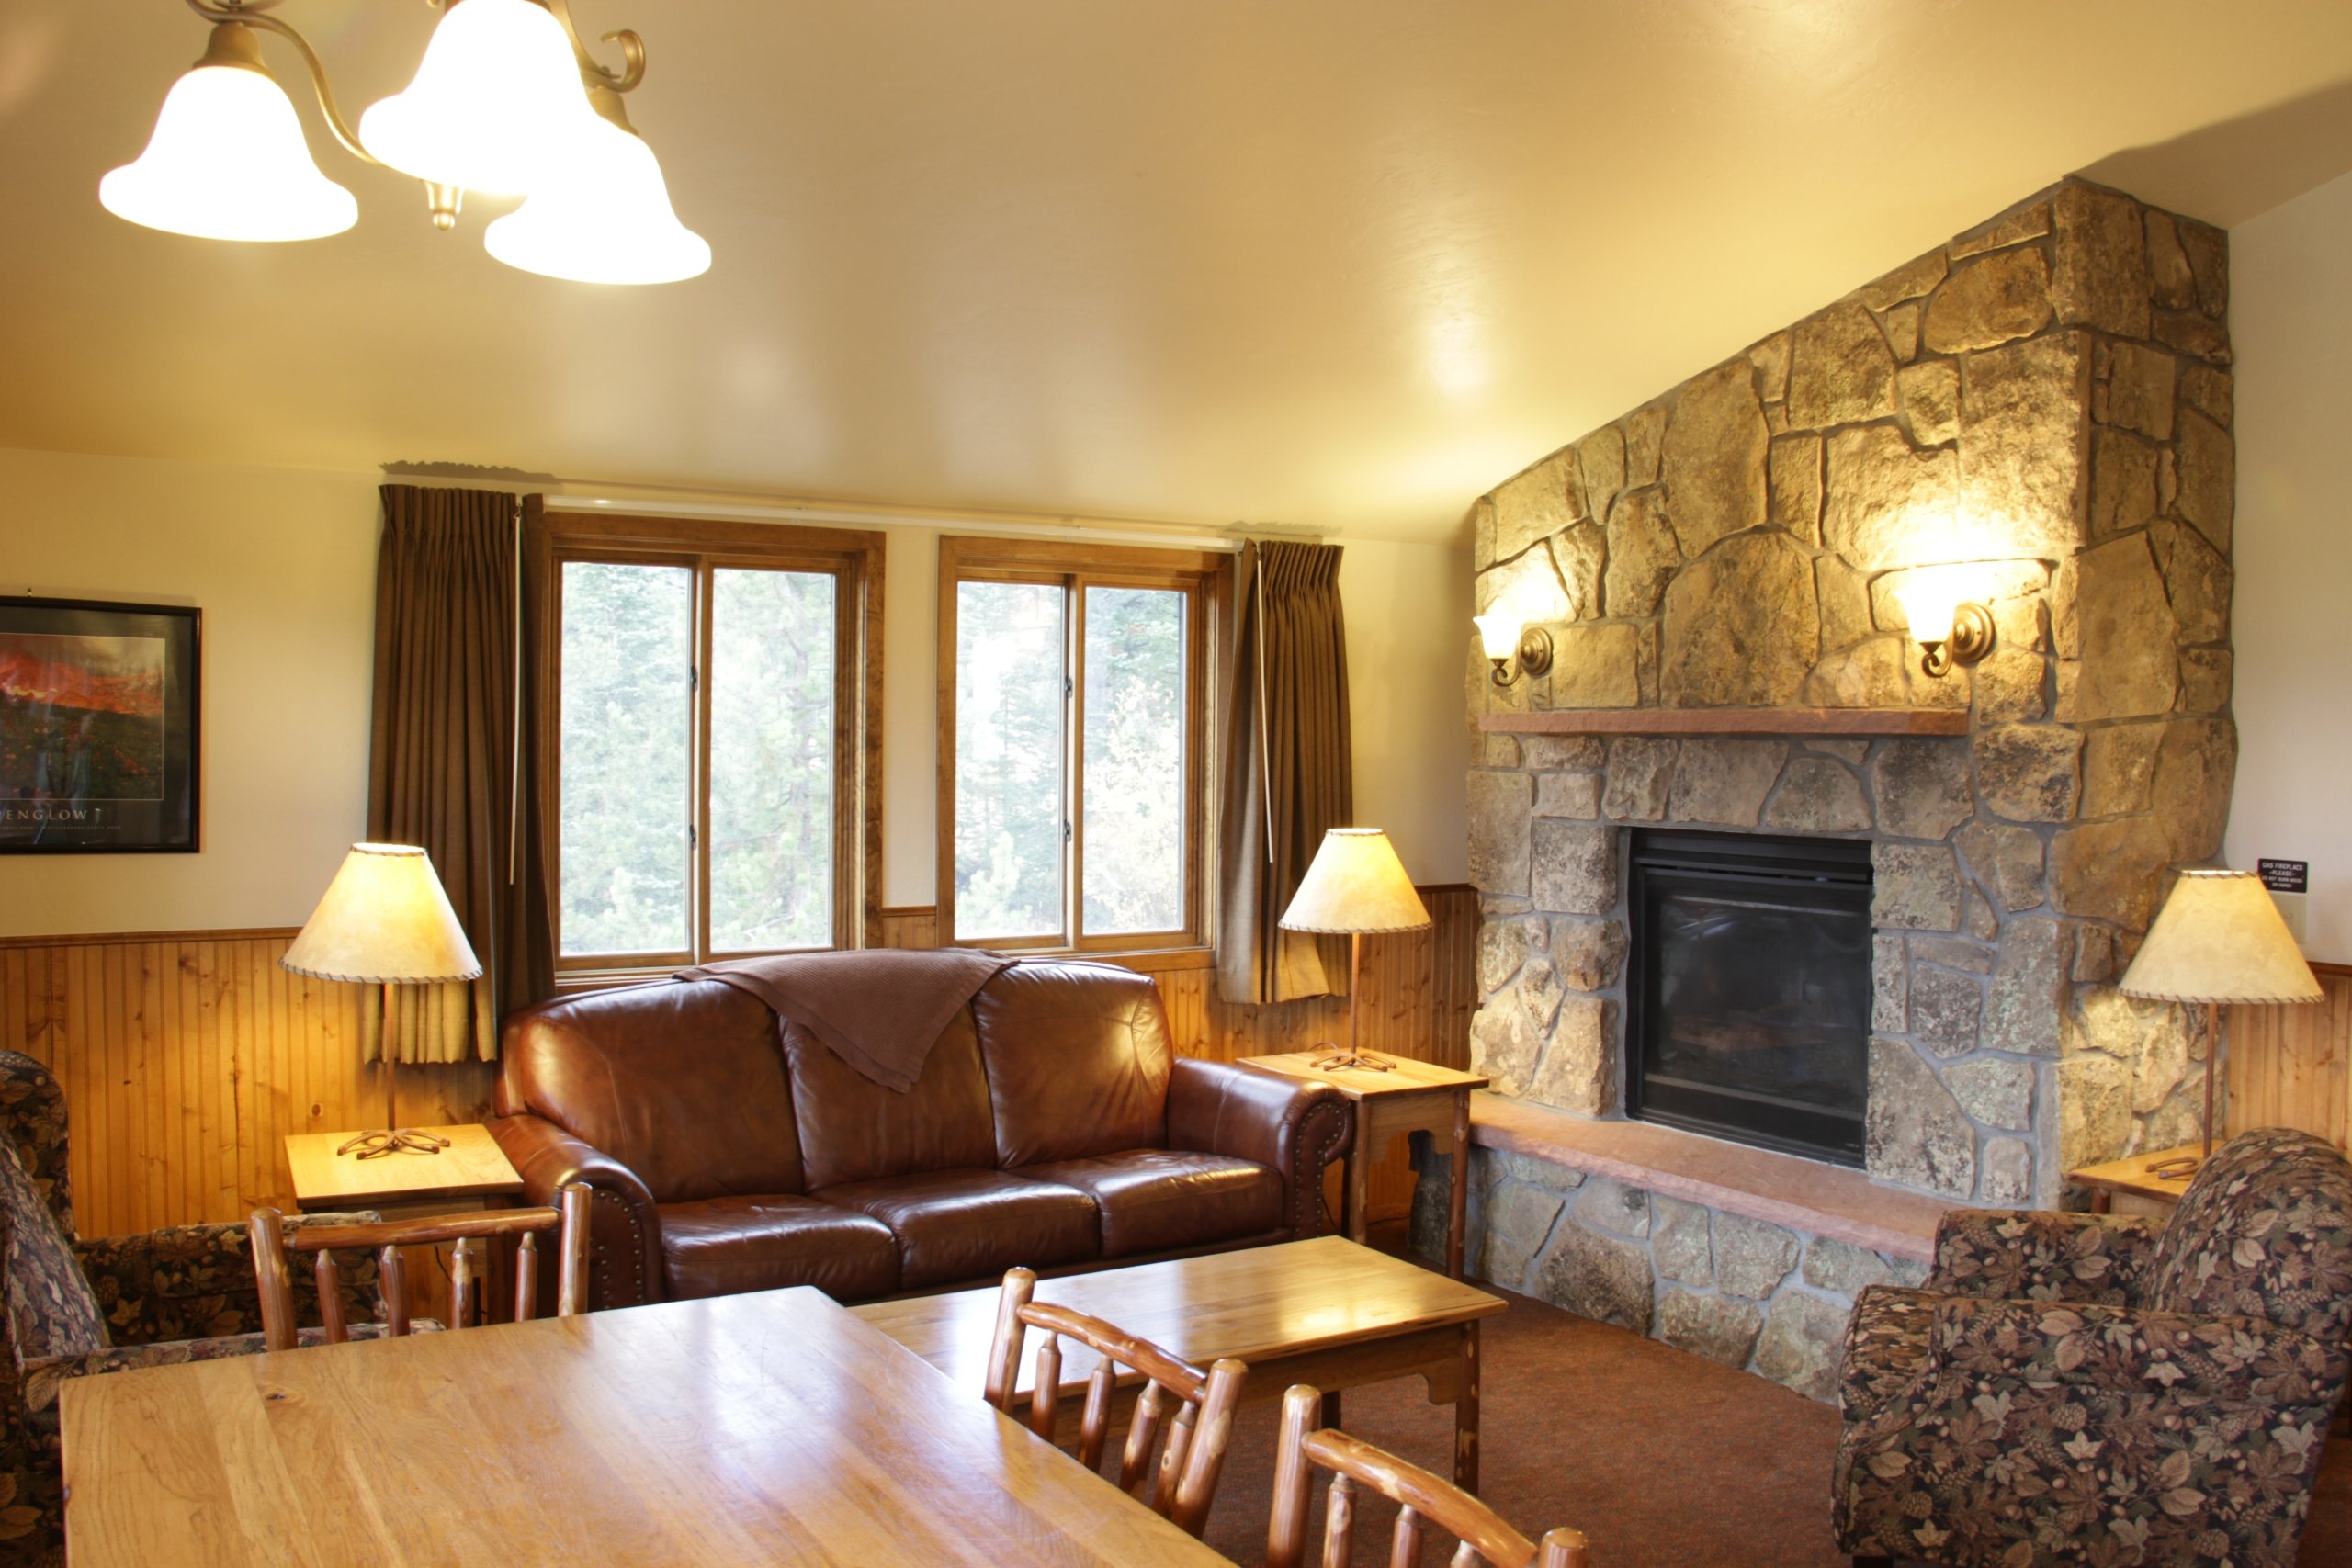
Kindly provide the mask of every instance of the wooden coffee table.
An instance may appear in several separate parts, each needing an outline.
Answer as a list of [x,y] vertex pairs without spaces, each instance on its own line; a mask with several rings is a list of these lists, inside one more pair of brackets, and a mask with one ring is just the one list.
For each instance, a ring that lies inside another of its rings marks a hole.
[[[1098,1315],[1199,1367],[1228,1356],[1250,1366],[1243,1404],[1276,1403],[1290,1385],[1306,1382],[1326,1392],[1325,1424],[1340,1425],[1340,1392],[1408,1375],[1425,1379],[1430,1403],[1455,1405],[1454,1479],[1475,1492],[1478,1476],[1479,1323],[1508,1306],[1497,1296],[1336,1235],[1274,1246],[1046,1279],[1037,1283],[1036,1297]],[[872,1303],[851,1310],[980,1398],[999,1295],[994,1287]],[[1064,1342],[1060,1440],[1073,1440],[1096,1357],[1080,1344]],[[1024,1355],[1016,1385],[1016,1406],[1025,1410],[1035,1376],[1034,1359]],[[1130,1407],[1142,1380],[1122,1391]]]

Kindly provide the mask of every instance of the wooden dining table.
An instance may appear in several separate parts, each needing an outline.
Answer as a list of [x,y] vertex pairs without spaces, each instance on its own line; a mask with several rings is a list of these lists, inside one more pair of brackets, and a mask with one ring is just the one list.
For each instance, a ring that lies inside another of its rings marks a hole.
[[1190,1568],[1227,1562],[814,1289],[799,1288],[173,1366],[74,1380],[62,1394],[68,1553],[75,1567],[213,1565],[665,1564],[1054,1564]]

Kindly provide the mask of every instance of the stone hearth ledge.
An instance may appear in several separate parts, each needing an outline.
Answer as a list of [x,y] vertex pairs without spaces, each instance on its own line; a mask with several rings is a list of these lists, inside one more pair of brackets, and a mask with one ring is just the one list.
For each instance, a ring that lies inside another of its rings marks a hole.
[[1874,1182],[1861,1171],[1731,1144],[1654,1123],[1590,1119],[1480,1091],[1472,1095],[1471,1140],[1474,1145],[1526,1156],[1728,1213],[1923,1263],[1932,1261],[1936,1224],[1951,1204],[1945,1200]]

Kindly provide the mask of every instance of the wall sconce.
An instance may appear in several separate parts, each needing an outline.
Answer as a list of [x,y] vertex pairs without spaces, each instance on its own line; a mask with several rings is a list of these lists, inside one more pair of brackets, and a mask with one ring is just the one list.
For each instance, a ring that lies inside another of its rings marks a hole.
[[[1481,637],[1483,649],[1493,667],[1491,680],[1498,688],[1507,688],[1515,682],[1520,673],[1539,677],[1548,672],[1552,663],[1554,647],[1548,632],[1540,626],[1525,626],[1520,616],[1502,610],[1474,617]],[[1510,669],[1515,655],[1519,673]]]
[[1917,570],[1894,594],[1904,612],[1911,635],[1924,649],[1920,668],[1929,678],[1942,678],[1957,665],[1973,665],[1993,649],[1996,626],[1988,610],[1981,604],[1963,600],[1951,573]]

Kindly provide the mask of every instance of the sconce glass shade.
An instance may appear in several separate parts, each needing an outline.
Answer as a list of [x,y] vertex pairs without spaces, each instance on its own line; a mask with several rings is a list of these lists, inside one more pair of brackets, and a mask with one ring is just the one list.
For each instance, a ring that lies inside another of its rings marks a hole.
[[1509,660],[1515,654],[1521,634],[1522,619],[1518,615],[1501,610],[1473,617],[1478,629],[1485,656],[1490,660]]
[[467,0],[451,6],[436,27],[413,79],[406,89],[370,107],[360,118],[359,140],[371,154],[396,169],[434,184],[492,194],[520,195],[536,191],[556,173],[594,123],[571,42],[552,13],[528,0]]
[[1955,574],[1947,570],[1915,570],[1894,594],[1904,613],[1913,639],[1922,643],[1941,643],[1951,639],[1959,605],[1964,595]]
[[325,177],[311,159],[294,105],[263,65],[251,29],[238,22],[216,25],[205,56],[173,85],[160,111],[149,144],[136,161],[105,174],[98,187],[101,205],[120,218],[157,230],[207,239],[272,242],[319,238],[349,230],[357,219],[357,204],[351,193]]
[[709,267],[712,251],[706,241],[683,226],[672,207],[657,160],[639,136],[604,118],[593,118],[564,172],[513,212],[489,224],[484,243],[492,256],[520,270],[589,283],[639,285],[677,281],[698,276]]

